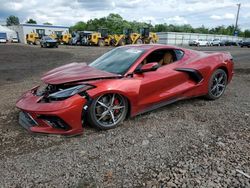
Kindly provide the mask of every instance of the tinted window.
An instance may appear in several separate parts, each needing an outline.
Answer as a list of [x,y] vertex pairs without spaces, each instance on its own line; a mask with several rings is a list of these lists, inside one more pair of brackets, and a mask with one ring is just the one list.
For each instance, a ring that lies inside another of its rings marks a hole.
[[181,59],[182,59],[183,55],[184,57],[184,52],[181,50],[174,50],[175,52],[177,61]]
[[93,67],[97,69],[102,70],[113,73],[120,74],[125,74],[130,67],[144,52],[146,50],[134,48],[128,48],[124,47],[122,48],[118,48],[114,49],[103,55],[90,64],[89,66]]

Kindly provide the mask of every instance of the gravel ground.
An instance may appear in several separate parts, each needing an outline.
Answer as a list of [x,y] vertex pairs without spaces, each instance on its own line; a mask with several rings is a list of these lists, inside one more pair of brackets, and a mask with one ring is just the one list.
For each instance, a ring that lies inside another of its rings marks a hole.
[[236,74],[232,82],[228,87],[223,97],[216,101],[208,101],[201,98],[181,101],[142,115],[126,120],[123,125],[115,129],[106,131],[99,131],[87,126],[83,135],[70,138],[58,136],[32,135],[26,132],[17,122],[18,110],[14,108],[15,102],[22,92],[30,88],[35,84],[39,83],[39,78],[42,73],[56,66],[75,61],[80,62],[84,61],[88,63],[111,48],[79,47],[61,46],[57,49],[40,49],[39,47],[16,44],[17,45],[0,45],[0,87],[1,91],[0,112],[0,187],[184,187],[250,187],[250,74],[250,49],[233,47],[223,47],[195,48],[199,50],[217,50],[230,51],[234,57]]

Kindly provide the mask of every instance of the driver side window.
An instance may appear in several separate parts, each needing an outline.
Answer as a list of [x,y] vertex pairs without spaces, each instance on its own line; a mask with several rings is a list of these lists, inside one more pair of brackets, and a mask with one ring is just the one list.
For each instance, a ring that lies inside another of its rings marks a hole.
[[164,49],[166,50],[157,50],[149,54],[141,63],[138,67],[139,68],[143,65],[154,62],[156,62],[160,65],[158,66],[164,66],[172,63],[180,59],[177,56],[175,50],[167,49],[168,50]]

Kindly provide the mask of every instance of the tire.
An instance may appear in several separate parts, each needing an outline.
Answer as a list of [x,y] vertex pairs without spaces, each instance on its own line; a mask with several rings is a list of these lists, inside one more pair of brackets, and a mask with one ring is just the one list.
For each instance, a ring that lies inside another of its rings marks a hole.
[[149,44],[155,44],[156,42],[152,39],[150,39]]
[[88,122],[95,127],[102,130],[106,130],[114,128],[120,125],[126,117],[128,110],[128,102],[126,98],[125,98],[121,95],[114,93],[109,93],[100,96],[94,99],[91,104],[88,111]]
[[218,69],[214,71],[210,78],[208,86],[208,93],[205,97],[210,100],[215,100],[221,97],[223,94],[226,88],[227,84],[227,74],[224,70],[220,69]]
[[123,39],[121,39],[118,44],[120,46],[124,46],[125,44],[125,40]]
[[40,41],[36,40],[35,43],[35,45],[39,45],[40,43]]
[[136,44],[143,44],[143,41],[141,39],[137,39]]
[[98,45],[99,47],[103,47],[104,45],[104,40],[100,39],[98,41]]

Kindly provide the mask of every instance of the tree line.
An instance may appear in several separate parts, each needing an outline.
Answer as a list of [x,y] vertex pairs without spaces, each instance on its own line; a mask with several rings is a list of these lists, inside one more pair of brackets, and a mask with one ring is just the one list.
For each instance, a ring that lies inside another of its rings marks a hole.
[[[118,14],[111,13],[108,16],[100,18],[91,19],[86,22],[81,21],[70,27],[70,31],[81,31],[85,30],[92,31],[96,31],[101,28],[106,28],[110,34],[122,34],[124,29],[131,29],[135,32],[139,32],[140,28],[144,28],[145,27],[150,28],[150,31],[155,32],[180,32],[195,33],[212,34],[233,35],[235,29],[234,25],[225,26],[223,25],[212,28],[208,28],[203,25],[201,27],[195,28],[188,24],[178,25],[163,23],[165,24],[159,24],[153,25],[149,23],[144,22],[132,21],[128,21],[124,19]],[[6,20],[6,25],[18,25],[19,21],[18,17],[14,16],[9,16]],[[238,27],[238,36],[243,37],[250,38],[250,30],[242,30]],[[34,19],[30,19],[25,22],[28,23],[35,24],[37,23]],[[46,21],[45,25],[53,25]]]

